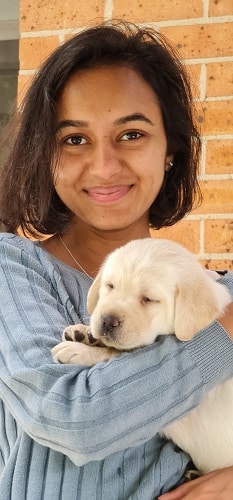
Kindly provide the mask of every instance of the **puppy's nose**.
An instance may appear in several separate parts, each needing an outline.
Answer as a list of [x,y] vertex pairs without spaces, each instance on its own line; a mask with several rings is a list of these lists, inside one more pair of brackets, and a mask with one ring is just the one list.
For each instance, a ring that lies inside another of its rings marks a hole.
[[110,314],[105,314],[101,316],[102,326],[103,335],[106,336],[111,332],[115,329],[114,328],[118,327],[120,323],[119,319],[115,316]]

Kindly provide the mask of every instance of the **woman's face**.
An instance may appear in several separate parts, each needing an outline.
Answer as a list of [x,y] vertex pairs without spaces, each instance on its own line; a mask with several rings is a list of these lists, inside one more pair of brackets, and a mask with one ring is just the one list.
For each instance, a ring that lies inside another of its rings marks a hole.
[[70,78],[64,88],[57,105],[57,137],[59,145],[60,159],[55,188],[62,201],[75,215],[74,221],[77,225],[81,221],[91,227],[101,231],[121,229],[140,223],[148,227],[148,216],[149,210],[161,187],[166,166],[173,156],[167,156],[167,143],[160,108],[154,91],[139,74],[129,67],[119,66],[113,66],[79,71]]

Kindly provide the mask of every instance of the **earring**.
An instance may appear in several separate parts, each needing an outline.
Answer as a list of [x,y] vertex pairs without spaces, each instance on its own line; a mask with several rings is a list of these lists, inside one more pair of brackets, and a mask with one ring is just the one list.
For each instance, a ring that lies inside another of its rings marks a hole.
[[171,162],[166,163],[165,171],[167,172],[173,167],[174,163],[173,161],[169,161]]

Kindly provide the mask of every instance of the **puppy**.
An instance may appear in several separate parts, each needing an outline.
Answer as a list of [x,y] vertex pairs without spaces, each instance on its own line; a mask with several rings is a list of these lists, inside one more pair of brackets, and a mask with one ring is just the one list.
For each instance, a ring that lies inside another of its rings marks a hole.
[[[153,343],[158,335],[175,334],[180,341],[187,341],[221,315],[231,300],[228,290],[205,271],[190,252],[176,243],[169,241],[149,238],[132,241],[117,249],[108,256],[89,290],[87,304],[88,310],[91,315],[90,327],[83,325],[68,326],[63,333],[63,341],[54,348],[52,353],[56,361],[64,363],[78,363],[90,366],[100,361],[106,361],[114,356],[118,356],[123,352]],[[162,433],[190,455],[197,468],[204,473],[233,464],[233,383],[230,379],[210,391],[199,406],[182,419],[170,425]]]

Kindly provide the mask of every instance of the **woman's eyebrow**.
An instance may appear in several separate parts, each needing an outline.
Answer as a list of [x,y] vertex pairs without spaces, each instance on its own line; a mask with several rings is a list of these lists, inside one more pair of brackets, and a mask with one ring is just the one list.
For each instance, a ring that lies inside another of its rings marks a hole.
[[154,123],[147,117],[144,114],[140,113],[133,113],[133,114],[125,116],[114,121],[114,125],[121,125],[131,121],[141,121],[146,122],[152,125],[154,125]]
[[[113,122],[114,125],[123,125],[129,122],[134,121],[141,121],[149,123],[149,124],[154,125],[154,123],[142,113],[133,113],[133,114],[122,117],[118,119]],[[87,121],[79,120],[63,120],[58,123],[58,124],[55,131],[57,133],[60,129],[68,127],[77,127],[75,128],[84,127],[88,127],[88,124],[89,125]]]
[[77,127],[75,128],[82,127],[88,127],[88,122],[80,120],[63,120],[58,123],[58,124],[55,131],[58,132],[61,128],[72,127]]

